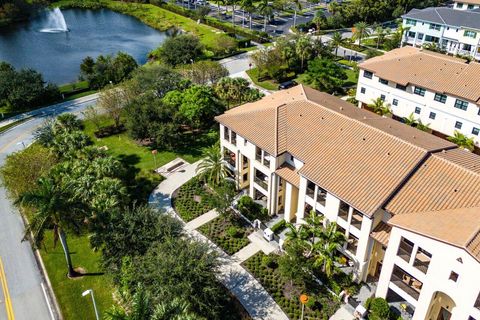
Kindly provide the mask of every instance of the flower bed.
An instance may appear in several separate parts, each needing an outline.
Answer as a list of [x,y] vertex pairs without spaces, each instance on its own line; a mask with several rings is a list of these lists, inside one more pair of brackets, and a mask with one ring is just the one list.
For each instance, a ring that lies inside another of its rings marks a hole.
[[240,250],[249,244],[248,235],[251,233],[252,229],[248,223],[247,223],[241,218],[237,216],[233,216],[229,218],[219,217],[200,227],[198,230],[206,236],[225,251],[227,254],[232,255]]
[[264,288],[268,291],[290,319],[299,319],[301,316],[301,306],[299,299],[299,294],[307,294],[311,300],[316,302],[313,306],[305,307],[305,314],[304,319],[329,319],[336,311],[340,307],[340,303],[329,293],[322,287],[313,281],[300,284],[298,283],[291,283],[290,279],[286,279],[279,273],[276,263],[264,263],[270,260],[264,253],[260,252],[242,263],[256,279],[260,281]]
[[184,221],[188,222],[200,216],[213,209],[214,206],[211,194],[202,181],[198,177],[194,177],[178,189],[173,196],[173,205],[176,211]]

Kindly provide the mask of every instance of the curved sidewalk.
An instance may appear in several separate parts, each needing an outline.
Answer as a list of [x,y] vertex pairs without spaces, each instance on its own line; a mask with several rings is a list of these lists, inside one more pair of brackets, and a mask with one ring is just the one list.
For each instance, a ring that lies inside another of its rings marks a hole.
[[[240,265],[242,261],[226,254],[211,241],[199,232],[194,229],[186,227],[185,230],[188,235],[195,239],[206,243],[219,254],[221,265],[219,269],[218,279],[232,292],[244,307],[253,319],[272,320],[288,320],[288,318],[279,306],[256,279]],[[200,162],[196,162],[185,167],[180,171],[172,174],[159,184],[149,197],[149,204],[159,209],[175,215],[178,218],[171,205],[171,194],[182,185],[195,176],[195,170]],[[199,219],[206,223],[216,216],[213,212],[209,212],[194,220]],[[251,256],[261,249],[251,251]]]

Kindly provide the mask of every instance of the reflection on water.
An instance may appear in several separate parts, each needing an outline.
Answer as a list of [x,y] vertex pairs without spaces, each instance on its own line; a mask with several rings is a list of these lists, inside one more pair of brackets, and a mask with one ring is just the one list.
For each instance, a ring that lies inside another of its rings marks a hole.
[[87,56],[95,57],[101,54],[113,54],[119,51],[124,51],[131,55],[141,64],[146,62],[148,52],[162,43],[165,38],[165,34],[149,27],[132,17],[116,13],[107,9],[95,10],[68,9],[62,10],[69,32],[41,32],[49,22],[49,13],[45,12],[33,20],[25,24],[16,25],[9,28],[0,29],[0,60],[6,61],[18,68],[32,68],[42,73],[47,81],[61,84],[77,80],[80,62]]

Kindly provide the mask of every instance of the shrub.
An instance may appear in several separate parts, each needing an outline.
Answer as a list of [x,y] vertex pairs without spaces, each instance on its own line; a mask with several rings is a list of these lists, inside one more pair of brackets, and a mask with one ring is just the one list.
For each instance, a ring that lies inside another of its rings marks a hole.
[[227,235],[231,236],[229,237],[237,238],[241,237],[242,233],[242,231],[238,228],[234,226],[230,226],[226,231]]
[[316,299],[314,297],[310,296],[306,304],[305,303],[306,307],[307,307],[313,310],[317,309],[318,307],[318,305]]
[[369,315],[369,319],[374,320],[385,320],[389,319],[390,313],[390,309],[388,304],[386,300],[382,298],[378,297],[376,298],[371,298],[367,299],[367,304],[369,308],[368,309],[370,313]]
[[270,228],[274,233],[278,233],[285,229],[286,225],[286,221],[283,219],[276,223]]
[[276,258],[271,255],[267,255],[267,256],[262,257],[262,265],[271,269],[276,269],[278,266],[278,262],[277,264]]

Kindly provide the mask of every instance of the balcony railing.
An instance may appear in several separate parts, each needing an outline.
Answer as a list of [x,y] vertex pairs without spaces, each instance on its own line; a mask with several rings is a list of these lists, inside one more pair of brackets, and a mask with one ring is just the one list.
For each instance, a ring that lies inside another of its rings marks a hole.
[[396,274],[392,274],[391,281],[393,283],[398,287],[416,300],[418,300],[420,294],[421,288],[423,284],[419,281],[412,277],[406,274],[400,276]]
[[260,153],[256,153],[255,158],[257,161],[261,162],[262,156],[262,154]]
[[255,177],[254,179],[255,183],[256,183],[265,190],[269,191],[268,190],[268,181],[264,181],[264,180],[258,177]]
[[234,159],[231,158],[231,157],[227,155],[226,157],[225,155],[225,161],[230,165],[235,168],[236,164]]

